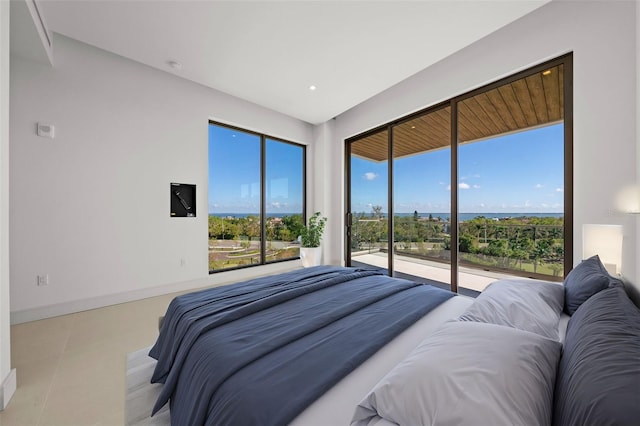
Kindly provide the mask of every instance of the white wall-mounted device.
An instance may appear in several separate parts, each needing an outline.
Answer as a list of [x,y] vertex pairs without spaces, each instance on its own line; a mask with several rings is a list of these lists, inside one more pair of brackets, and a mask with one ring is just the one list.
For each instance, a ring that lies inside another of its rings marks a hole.
[[41,123],[37,123],[37,135],[43,137],[45,137],[53,139],[55,135],[55,128],[53,125]]

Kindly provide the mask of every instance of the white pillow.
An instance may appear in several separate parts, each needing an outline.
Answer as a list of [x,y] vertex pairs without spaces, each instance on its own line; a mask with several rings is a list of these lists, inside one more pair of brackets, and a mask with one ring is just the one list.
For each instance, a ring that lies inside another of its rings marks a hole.
[[498,325],[484,323],[453,321],[444,324],[439,330],[425,340],[402,362],[389,372],[359,404],[352,419],[351,426],[364,426],[377,416],[399,425],[550,425],[552,413],[552,400],[556,370],[561,348],[561,343],[533,333]]
[[474,302],[458,319],[465,321],[483,322],[507,326],[536,333],[555,340],[560,340],[558,331],[560,316],[562,312],[564,303],[564,287],[559,283],[521,279],[510,279],[493,282],[478,296]]

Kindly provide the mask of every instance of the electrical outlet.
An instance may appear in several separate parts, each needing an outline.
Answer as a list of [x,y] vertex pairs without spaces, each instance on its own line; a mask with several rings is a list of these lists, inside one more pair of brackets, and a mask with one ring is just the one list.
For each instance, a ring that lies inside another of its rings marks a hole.
[[45,286],[49,284],[49,276],[47,275],[38,275],[37,278],[37,285],[40,286]]

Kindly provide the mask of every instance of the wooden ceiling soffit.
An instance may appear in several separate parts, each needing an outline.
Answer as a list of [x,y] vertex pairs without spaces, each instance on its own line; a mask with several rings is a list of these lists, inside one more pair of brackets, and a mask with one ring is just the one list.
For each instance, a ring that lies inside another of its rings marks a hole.
[[[554,67],[468,98],[458,103],[458,135],[459,143],[469,143],[557,123],[562,121],[564,114],[563,83],[563,65]],[[393,126],[394,158],[409,156],[450,146],[450,107],[426,113],[409,121]],[[352,155],[378,162],[388,160],[388,132],[384,130],[354,142],[351,146]]]
[[383,130],[351,143],[351,155],[359,157],[368,160],[378,162],[386,161],[389,157],[388,152],[388,130]]

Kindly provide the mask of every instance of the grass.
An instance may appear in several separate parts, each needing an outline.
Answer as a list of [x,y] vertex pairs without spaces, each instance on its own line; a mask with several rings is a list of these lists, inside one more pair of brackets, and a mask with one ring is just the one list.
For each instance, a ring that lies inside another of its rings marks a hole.
[[[260,250],[255,248],[243,250],[242,252],[229,253],[228,251],[223,251],[216,249],[209,251],[209,271],[215,271],[228,269],[260,263]],[[299,247],[289,247],[284,249],[266,250],[267,262],[288,259],[296,259],[299,255]]]

